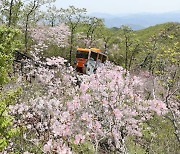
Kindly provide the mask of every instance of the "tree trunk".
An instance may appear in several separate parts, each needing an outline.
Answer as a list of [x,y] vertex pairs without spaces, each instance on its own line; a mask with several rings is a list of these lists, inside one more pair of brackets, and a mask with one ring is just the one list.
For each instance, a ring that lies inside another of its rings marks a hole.
[[9,13],[9,18],[8,27],[12,26],[11,25],[12,19],[12,12],[13,4],[13,0],[11,0],[10,4]]
[[125,39],[125,65],[126,75],[127,73],[128,67],[127,69],[128,61],[128,40],[126,36],[125,37],[126,41]]
[[74,32],[73,28],[71,32],[70,45],[70,50],[69,63],[72,64],[72,57],[73,43],[74,36]]
[[27,54],[28,48],[28,27],[29,17],[28,15],[26,19],[25,32],[25,51]]
[[36,0],[34,0],[34,3],[31,9],[27,15],[26,18],[25,32],[25,50],[26,54],[28,50],[28,30],[29,18],[32,12],[36,10],[38,7],[38,5],[36,5]]

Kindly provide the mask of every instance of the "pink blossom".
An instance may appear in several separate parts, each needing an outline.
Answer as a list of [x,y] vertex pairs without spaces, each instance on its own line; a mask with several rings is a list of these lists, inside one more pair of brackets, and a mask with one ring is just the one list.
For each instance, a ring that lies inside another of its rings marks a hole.
[[79,134],[75,136],[74,144],[76,144],[83,143],[85,139],[85,136],[81,134]]
[[82,120],[89,122],[91,121],[91,115],[90,115],[86,112],[87,113],[83,113],[81,117]]
[[88,88],[88,84],[82,83],[81,82],[81,87],[80,88],[83,93],[86,93],[89,87]]
[[148,101],[151,109],[152,110],[154,111],[159,115],[166,113],[167,109],[166,104],[159,100],[150,100]]
[[44,145],[43,149],[45,153],[46,151],[46,153],[51,151],[51,149],[53,145],[52,144],[52,140],[50,140]]
[[120,110],[118,109],[114,109],[113,112],[115,115],[115,116],[118,120],[122,120],[121,119],[123,116]]
[[80,107],[80,103],[79,103],[75,101],[70,101],[72,102],[68,102],[67,105],[68,111],[73,111],[79,108]]

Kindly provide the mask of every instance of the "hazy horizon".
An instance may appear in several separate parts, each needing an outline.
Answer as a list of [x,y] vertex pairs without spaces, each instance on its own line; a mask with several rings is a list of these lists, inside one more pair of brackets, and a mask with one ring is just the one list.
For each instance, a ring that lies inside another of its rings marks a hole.
[[173,10],[173,11],[159,12],[142,12],[130,13],[126,12],[128,13],[113,13],[115,14],[111,13],[97,12],[87,12],[87,14],[105,14],[114,16],[115,15],[130,15],[143,14],[153,14],[151,15],[155,14],[159,14],[172,13],[180,13],[180,10]]
[[127,1],[121,0],[90,0],[92,1],[86,0],[57,0],[55,3],[56,7],[59,8],[67,8],[71,5],[72,5],[78,8],[85,8],[87,9],[87,13],[98,13],[113,14],[111,15],[118,14],[128,14],[147,13],[163,13],[180,11],[180,0],[136,0],[125,0]]

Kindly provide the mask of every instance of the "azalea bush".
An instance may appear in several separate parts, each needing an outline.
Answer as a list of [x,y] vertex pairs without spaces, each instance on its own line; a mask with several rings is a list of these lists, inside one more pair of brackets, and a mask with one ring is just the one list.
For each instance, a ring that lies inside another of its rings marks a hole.
[[50,153],[54,152],[61,153],[73,153],[74,145],[86,145],[86,143],[90,143],[93,153],[96,153],[101,150],[105,152],[116,152],[127,153],[125,142],[128,136],[134,136],[141,137],[142,135],[141,129],[144,122],[152,118],[155,114],[160,116],[165,114],[167,111],[166,105],[161,101],[156,99],[148,100],[144,97],[144,80],[136,76],[133,76],[128,73],[121,67],[108,62],[103,66],[97,69],[96,73],[89,76],[85,75],[78,75],[71,66],[67,67],[64,63],[66,63],[66,60],[60,57],[47,58],[43,63],[37,55],[47,46],[42,44],[40,49],[36,44],[32,50],[34,58],[39,62],[39,66],[34,68],[33,70],[36,76],[35,81],[31,84],[24,84],[21,79],[17,80],[24,90],[17,104],[10,106],[11,114],[15,117],[13,126],[21,128],[21,135],[10,144],[6,149],[7,152],[24,152],[28,151],[34,153]]
[[[104,27],[103,22],[99,19],[84,16],[86,10],[76,8],[72,6],[67,9],[61,9],[61,18],[57,9],[53,14],[67,24],[54,25],[52,22],[52,27],[46,26],[42,26],[40,21],[44,21],[43,13],[38,8],[46,2],[52,2],[55,0],[41,1],[34,0],[26,4],[11,0],[11,3],[7,4],[2,3],[0,7],[6,9],[1,11],[3,13],[2,22],[6,24],[5,19],[9,20],[8,28],[4,26],[0,25],[0,153],[17,153],[28,154],[57,153],[61,154],[82,153],[88,154],[101,153],[179,153],[180,133],[179,72],[179,23],[170,23],[135,32],[126,27],[108,29]],[[75,48],[82,47],[93,47],[104,49],[104,52],[109,55],[109,59],[117,64],[122,64],[123,67],[115,65],[109,61],[105,64],[97,69],[95,74],[89,75],[78,74],[65,58],[69,59],[70,64],[75,56]],[[14,53],[17,50],[21,52],[25,51],[29,58],[19,56],[16,62],[21,59],[21,63],[13,63],[15,59]],[[24,36],[22,36],[20,31],[12,27],[12,25],[22,27],[25,23]],[[22,18],[26,17],[26,23],[19,18],[19,10],[25,9]],[[20,48],[21,44],[20,40],[25,40],[25,48]],[[30,21],[33,17],[33,23]]]
[[61,24],[61,25],[55,27],[41,26],[33,28],[28,31],[32,32],[30,33],[33,40],[39,43],[44,43],[58,45],[59,47],[63,47],[63,46],[67,45],[67,41],[69,33],[68,25],[67,27],[65,24]]
[[[37,45],[45,44],[47,47],[47,49],[42,51],[41,50],[41,55],[42,53],[44,57],[60,56],[66,58],[68,57],[68,46],[69,46],[68,42],[68,38],[70,34],[68,26],[64,24],[59,25],[54,27],[42,26],[40,26],[29,29],[33,42]],[[39,49],[38,47],[37,49]]]
[[[84,153],[128,153],[130,145],[134,144],[132,140],[136,141],[141,145],[148,149],[148,146],[143,144],[143,142],[148,142],[150,133],[153,137],[154,132],[149,131],[150,126],[155,118],[163,119],[172,112],[171,108],[177,112],[178,104],[174,101],[174,107],[169,108],[168,104],[162,98],[156,91],[157,88],[164,91],[164,88],[158,84],[159,79],[154,77],[150,72],[146,72],[135,75],[125,70],[121,67],[108,62],[104,66],[98,68],[95,74],[89,75],[79,75],[72,66],[67,65],[67,60],[61,57],[44,57],[44,52],[49,51],[49,47],[53,44],[58,45],[64,44],[63,40],[55,42],[55,36],[48,40],[46,37],[38,37],[34,35],[39,32],[32,31],[35,43],[31,48],[32,63],[25,63],[24,68],[28,78],[34,77],[31,83],[26,82],[21,74],[17,77],[16,85],[21,86],[23,91],[16,101],[18,103],[9,105],[8,113],[15,118],[10,120],[15,130],[18,128],[19,132],[15,138],[9,137],[10,144],[4,149],[3,153],[63,153],[80,153],[80,151]],[[47,35],[51,32],[46,33],[41,32],[42,34]]]

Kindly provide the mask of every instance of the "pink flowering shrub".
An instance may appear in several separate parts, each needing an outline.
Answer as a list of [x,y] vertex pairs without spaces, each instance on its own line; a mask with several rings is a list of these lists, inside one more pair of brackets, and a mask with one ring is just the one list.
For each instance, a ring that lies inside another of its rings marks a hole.
[[30,29],[32,39],[37,42],[42,43],[50,44],[54,44],[60,47],[62,47],[67,46],[69,31],[68,27],[64,24],[62,24],[60,25],[55,27],[51,27],[41,26]]
[[87,126],[87,131],[93,134],[94,139],[98,142],[105,140],[109,140],[106,142],[113,144],[117,150],[122,152],[123,143],[125,139],[128,135],[142,136],[141,131],[141,124],[145,121],[151,118],[154,113],[159,115],[163,114],[167,111],[166,106],[162,101],[158,100],[145,100],[144,96],[143,81],[139,78],[135,76],[125,75],[123,68],[107,63],[106,66],[99,68],[95,74],[86,77],[81,85],[80,90],[81,95],[79,97],[82,105],[83,110],[86,110],[86,114],[83,113],[82,117],[88,127]]
[[[122,153],[126,151],[125,144],[126,137],[130,135],[142,137],[141,130],[141,125],[155,114],[161,115],[166,113],[166,107],[164,103],[159,100],[146,100],[144,96],[143,80],[136,76],[132,76],[124,71],[122,67],[114,65],[108,62],[103,66],[97,69],[96,73],[89,76],[85,75],[79,76],[72,67],[66,67],[63,63],[67,61],[60,57],[54,57],[50,58],[47,58],[45,62],[39,61],[39,65],[35,70],[36,78],[32,85],[21,84],[24,88],[24,92],[17,104],[10,107],[11,113],[15,117],[14,124],[15,127],[21,126],[25,128],[22,135],[25,142],[30,143],[39,147],[42,153],[72,153],[70,144],[82,144],[87,141],[91,142],[96,152],[101,148],[105,148],[111,151],[118,151]],[[47,47],[43,45],[35,45],[33,55],[36,60],[40,60],[37,54]],[[10,148],[16,146],[16,143],[12,143],[6,150],[12,151]],[[82,84],[78,84],[80,79]],[[49,68],[54,65],[53,69]]]

